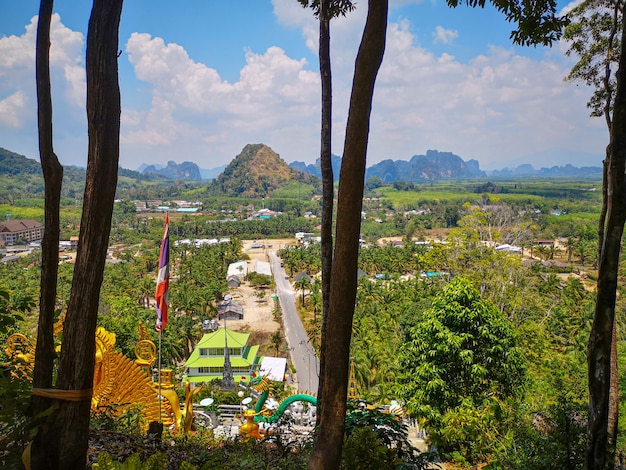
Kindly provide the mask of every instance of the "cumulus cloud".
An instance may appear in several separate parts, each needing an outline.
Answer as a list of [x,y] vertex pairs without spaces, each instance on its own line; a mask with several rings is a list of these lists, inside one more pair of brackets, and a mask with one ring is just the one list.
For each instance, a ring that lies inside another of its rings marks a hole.
[[[601,121],[590,121],[585,106],[590,90],[562,82],[569,66],[557,46],[539,59],[522,56],[511,48],[493,47],[486,53],[463,63],[450,54],[435,54],[423,46],[431,38],[417,37],[414,26],[406,19],[388,25],[386,53],[377,80],[372,114],[368,165],[386,158],[405,159],[432,148],[454,152],[466,159],[477,158],[482,164],[502,162],[559,145],[586,152],[602,151],[606,132]],[[319,155],[320,90],[318,66],[298,57],[291,57],[279,46],[268,47],[265,51],[245,51],[245,63],[234,83],[221,78],[220,71],[190,57],[185,47],[139,31],[125,40],[126,56],[143,93],[149,94],[148,104],[135,105],[125,97],[137,91],[136,83],[122,83],[122,165],[134,169],[142,163],[192,160],[207,169],[229,162],[248,143],[266,143],[288,160],[313,161]],[[21,36],[0,37],[0,137],[5,141],[17,129],[24,129],[36,123],[34,83],[34,49],[36,17]],[[68,135],[72,142],[85,137],[83,35],[66,28],[55,14],[52,32],[53,87],[56,122],[55,132]],[[333,94],[333,152],[341,155],[354,63],[365,20],[366,8],[359,8],[350,15],[332,21]],[[300,29],[308,48],[317,51],[317,24],[312,14],[291,0],[272,0],[279,23]],[[435,40],[451,42],[458,34],[443,25],[436,31]],[[71,121],[72,112],[81,116],[81,123]]]
[[317,103],[318,74],[305,70],[306,61],[289,58],[280,47],[271,47],[263,54],[256,54],[251,51],[246,52],[246,63],[240,72],[240,80],[232,84],[222,79],[217,71],[191,59],[182,46],[173,43],[167,44],[160,38],[134,32],[126,44],[126,50],[137,77],[151,85],[153,100],[149,111],[132,111],[124,113],[122,143],[129,146],[141,144],[155,146],[169,145],[176,147],[181,139],[196,139],[198,149],[207,142],[233,157],[247,142],[272,142],[280,146],[286,129],[297,127],[306,130],[307,134],[315,135],[315,129],[310,124],[319,114]]
[[13,128],[18,128],[22,125],[25,115],[25,97],[23,92],[19,91],[0,101],[0,124]]
[[438,25],[433,33],[433,42],[436,44],[440,43],[441,44],[451,44],[454,40],[458,38],[459,34],[457,30],[447,29]]
[[[37,22],[37,15],[26,26],[23,34],[0,37],[0,138],[5,146],[10,146],[12,150],[21,151],[32,157],[37,156],[37,139],[36,135],[37,117],[35,75],[35,49]],[[63,24],[58,14],[53,14],[51,24],[50,70],[55,122],[55,133],[64,137],[78,131],[86,135],[85,124],[85,78],[83,54],[84,46],[84,37],[80,32],[72,31]],[[70,136],[74,148],[76,148],[74,137]]]

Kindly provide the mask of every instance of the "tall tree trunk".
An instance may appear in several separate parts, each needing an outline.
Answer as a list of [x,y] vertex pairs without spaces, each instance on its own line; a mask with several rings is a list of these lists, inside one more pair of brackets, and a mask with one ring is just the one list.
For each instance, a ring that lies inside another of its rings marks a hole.
[[613,467],[612,451],[608,447],[608,422],[611,375],[611,354],[613,331],[615,320],[615,305],[620,252],[626,212],[626,117],[626,28],[622,32],[620,57],[609,145],[607,149],[606,174],[606,187],[607,191],[606,218],[599,261],[596,307],[588,347],[588,365],[589,411],[586,462],[588,470],[602,470]]
[[[617,327],[616,314],[614,314],[614,319],[613,323],[611,349],[610,364],[610,369],[611,373],[610,377],[609,394],[608,413],[607,424],[608,440],[609,458],[612,463],[615,459],[616,443],[618,431],[619,413],[619,373],[617,347]],[[609,466],[612,468],[614,464],[610,463]]]
[[[95,358],[95,333],[100,291],[109,237],[118,170],[119,153],[120,103],[117,60],[119,25],[123,0],[94,0],[87,37],[87,109],[89,140],[87,173],[79,242],[70,299],[65,321],[57,384],[58,391],[54,400],[54,410],[46,425],[40,428],[41,437],[40,442],[44,442],[48,458],[47,465],[38,467],[52,469],[85,469],[89,428],[90,400],[92,392]],[[77,401],[68,401],[69,396]]]
[[[33,372],[33,389],[50,389],[53,384],[53,368],[55,356],[53,330],[57,288],[58,262],[58,252],[60,233],[60,222],[59,217],[63,170],[53,149],[52,105],[49,60],[51,18],[53,7],[53,0],[42,0],[40,4],[37,31],[36,48],[36,76],[38,115],[39,150],[45,185],[45,229],[42,245],[42,260],[40,286],[39,314],[35,361]],[[47,468],[45,444],[41,439],[42,434],[38,433],[35,437],[31,459],[34,468]],[[39,425],[39,416],[52,405],[50,399],[33,395],[31,401],[35,425]]]
[[[330,47],[330,19],[329,14],[330,0],[321,0],[319,17],[320,25],[319,48],[319,55],[321,82],[321,141],[320,160],[322,179],[322,213],[321,236],[322,286],[322,311],[321,344],[325,343],[328,316],[330,308],[330,288],[331,282],[333,242],[332,235],[332,224],[334,204],[334,182],[332,164],[332,149],[331,145],[332,131],[332,89]],[[325,357],[320,355],[320,372],[318,390],[318,411],[316,415],[319,425],[319,418],[321,414],[321,406],[323,399],[323,381],[326,364]]]
[[330,307],[327,323],[326,341],[321,351],[327,364],[333,364],[333,368],[327,367],[323,370],[323,402],[318,430],[308,466],[310,470],[339,468],[343,441],[349,368],[349,352],[357,285],[358,253],[362,204],[370,115],[376,77],[384,55],[388,5],[388,0],[369,0],[367,20],[356,60],[340,177],[337,210],[336,242],[332,267]]

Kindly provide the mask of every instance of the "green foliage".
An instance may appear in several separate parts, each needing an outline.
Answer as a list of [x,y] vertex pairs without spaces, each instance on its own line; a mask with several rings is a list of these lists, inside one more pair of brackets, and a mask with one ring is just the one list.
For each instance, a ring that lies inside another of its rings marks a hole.
[[510,408],[506,420],[506,433],[499,438],[497,444],[490,447],[494,450],[492,464],[489,468],[498,469],[533,469],[558,470],[566,468],[575,470],[584,468],[584,461],[586,438],[587,403],[575,394],[562,389],[556,402],[544,411],[535,412],[526,407],[515,406]]
[[[139,454],[133,454],[124,462],[114,462],[111,455],[106,452],[100,452],[98,455],[98,461],[91,467],[95,470],[165,470],[168,466],[167,455],[160,453],[154,454],[142,463]],[[188,470],[197,468],[186,462],[185,465],[182,465],[178,468]]]
[[374,408],[372,409],[360,403],[356,408],[354,403],[349,403],[348,412],[345,422],[345,440],[342,452],[341,469],[395,469],[399,468],[414,469],[439,468],[431,465],[437,455],[431,454],[421,454],[413,447],[408,439],[408,429],[404,422],[395,415],[382,412]]
[[577,5],[569,14],[571,22],[564,31],[564,38],[568,40],[569,48],[565,54],[579,58],[567,77],[568,80],[587,84],[593,88],[593,93],[587,105],[591,112],[591,116],[599,117],[605,115],[611,111],[612,107],[611,103],[616,83],[616,72],[621,48],[620,44],[621,32],[623,25],[623,12],[615,13],[618,6],[604,0],[588,0]]
[[146,424],[143,415],[141,407],[135,404],[118,404],[113,407],[99,407],[97,411],[92,411],[90,423],[91,428],[105,431],[113,431],[132,434],[139,434]]
[[474,464],[486,461],[494,449],[494,445],[498,440],[502,425],[500,403],[492,397],[488,397],[481,403],[475,403],[473,399],[464,399],[460,405],[447,411],[442,417],[440,426],[429,428],[431,441],[437,444],[438,448],[445,460],[450,460],[460,463]]
[[[544,0],[530,4],[517,0],[500,1],[493,0],[489,2],[499,11],[505,15],[507,21],[517,23],[518,29],[511,32],[511,38],[514,43],[527,46],[541,44],[547,46],[558,40],[561,36],[563,27],[568,23],[566,18],[556,16],[556,0]],[[464,3],[472,7],[484,7],[487,2],[483,0],[447,0],[448,5],[454,7]]]
[[32,419],[28,417],[28,409],[30,401],[30,390],[31,386],[28,381],[12,377],[10,373],[10,369],[0,365],[0,462],[4,468],[21,468],[21,457],[24,450],[31,438],[30,431],[32,423]]
[[[447,414],[460,408],[462,416],[476,418],[469,410],[477,409],[480,417],[484,412],[485,400],[518,396],[525,379],[525,362],[517,343],[512,325],[493,305],[483,300],[478,292],[465,279],[457,278],[444,288],[443,293],[435,298],[432,308],[424,312],[410,332],[410,340],[400,348],[400,372],[398,380],[398,391],[411,415],[426,418],[432,427],[446,426]],[[441,435],[439,441],[435,441],[440,448],[453,449],[445,439],[445,435]]]
[[268,275],[250,271],[247,275],[246,279],[250,284],[251,286],[258,287],[270,287],[272,284],[272,277]]

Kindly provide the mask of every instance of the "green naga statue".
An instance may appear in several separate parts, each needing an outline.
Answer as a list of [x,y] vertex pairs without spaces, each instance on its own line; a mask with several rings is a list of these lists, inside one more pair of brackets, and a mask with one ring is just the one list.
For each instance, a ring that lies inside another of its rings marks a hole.
[[297,394],[291,395],[283,400],[275,411],[268,408],[264,407],[269,396],[271,382],[267,378],[267,376],[260,376],[252,378],[250,384],[260,395],[257,401],[254,412],[254,422],[276,423],[291,404],[295,402],[307,402],[315,406],[317,405],[317,400],[314,396],[306,394]]

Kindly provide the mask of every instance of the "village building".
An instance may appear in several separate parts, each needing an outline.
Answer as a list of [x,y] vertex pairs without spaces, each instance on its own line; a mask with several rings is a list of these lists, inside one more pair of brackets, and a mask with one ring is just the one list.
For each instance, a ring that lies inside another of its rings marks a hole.
[[265,261],[255,261],[253,270],[257,273],[269,276],[272,276],[272,273],[270,263]]
[[231,275],[227,277],[227,284],[229,289],[234,289],[240,287],[241,283],[241,279],[236,275]]
[[249,345],[248,342],[250,334],[237,332],[224,328],[220,328],[215,331],[205,333],[184,366],[188,372],[185,380],[193,384],[197,384],[222,379],[224,373],[225,353],[226,343],[228,346],[229,358],[235,382],[247,382],[259,366],[262,358],[258,356],[259,345]]
[[244,315],[243,310],[243,306],[239,303],[231,299],[221,301],[217,308],[218,312],[218,320],[243,320]]
[[237,261],[239,262],[229,264],[227,271],[227,280],[231,276],[237,276],[241,281],[245,278],[248,273],[248,267],[246,261]]
[[4,222],[0,222],[0,243],[7,244],[12,244],[19,240],[30,242],[38,241],[43,239],[44,231],[44,225],[38,221],[27,219],[21,220],[9,220]]

